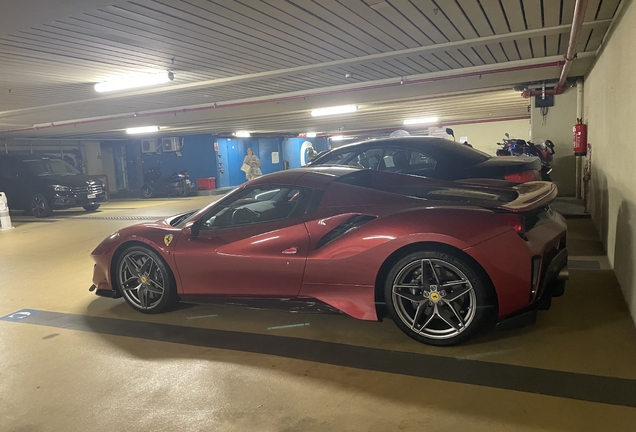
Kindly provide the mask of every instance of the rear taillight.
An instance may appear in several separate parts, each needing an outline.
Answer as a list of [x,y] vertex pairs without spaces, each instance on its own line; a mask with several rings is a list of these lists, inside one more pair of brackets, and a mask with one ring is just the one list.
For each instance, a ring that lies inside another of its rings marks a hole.
[[535,170],[529,170],[525,171],[519,172],[505,175],[505,180],[514,182],[521,183],[540,180],[541,178],[539,171]]
[[525,240],[526,239],[524,225],[524,219],[522,216],[516,215],[508,215],[507,218],[508,223],[513,230],[521,237]]

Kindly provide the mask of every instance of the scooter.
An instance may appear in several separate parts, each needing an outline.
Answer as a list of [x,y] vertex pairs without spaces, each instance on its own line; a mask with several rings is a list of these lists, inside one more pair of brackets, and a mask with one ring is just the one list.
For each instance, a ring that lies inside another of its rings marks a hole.
[[187,171],[174,172],[169,176],[163,178],[161,170],[157,167],[151,167],[144,175],[144,183],[141,189],[141,194],[143,198],[150,198],[161,195],[174,196],[187,196],[194,187],[193,183],[190,180]]
[[550,173],[552,172],[551,162],[555,153],[553,141],[547,140],[543,143],[536,144],[529,141],[527,142],[521,139],[511,139],[507,132],[503,143],[496,143],[503,147],[496,151],[497,156],[523,156],[521,155],[535,156],[539,158],[541,162],[541,178],[545,181],[551,181]]

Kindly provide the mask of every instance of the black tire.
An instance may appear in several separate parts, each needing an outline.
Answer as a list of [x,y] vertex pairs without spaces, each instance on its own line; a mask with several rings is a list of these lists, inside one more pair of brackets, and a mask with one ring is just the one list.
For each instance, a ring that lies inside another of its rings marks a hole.
[[184,180],[179,183],[179,188],[175,190],[175,196],[184,197],[188,195],[188,187]]
[[119,255],[112,280],[128,304],[137,311],[148,314],[157,314],[167,311],[179,302],[179,298],[176,289],[175,279],[170,269],[162,258],[154,251],[148,247],[135,245],[127,248]]
[[38,218],[45,218],[50,216],[52,212],[52,209],[48,200],[43,194],[37,194],[33,195],[29,200],[28,205],[28,210],[29,214]]
[[153,191],[148,185],[143,185],[141,188],[141,194],[142,198],[151,198],[154,196],[154,192]]
[[[458,254],[430,250],[411,253],[397,261],[390,270],[385,283],[384,294],[388,311],[398,328],[410,337],[425,344],[440,346],[446,346],[458,344],[470,338],[489,320],[494,307],[493,292],[489,281],[485,280],[474,264]],[[425,273],[424,279],[417,275]]]
[[99,209],[100,205],[101,204],[95,204],[91,205],[87,205],[82,207],[88,212],[94,212]]

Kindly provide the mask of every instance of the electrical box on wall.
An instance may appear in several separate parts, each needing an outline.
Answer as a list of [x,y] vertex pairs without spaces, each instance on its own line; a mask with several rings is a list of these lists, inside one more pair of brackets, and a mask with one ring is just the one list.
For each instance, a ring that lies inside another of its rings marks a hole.
[[141,141],[141,149],[143,153],[156,153],[158,150],[158,144],[157,139],[145,139]]
[[180,151],[181,147],[179,138],[173,137],[171,138],[162,138],[161,141],[161,147],[163,152],[175,152]]
[[550,107],[554,106],[554,95],[548,94],[544,95],[546,96],[535,96],[535,107],[538,108],[546,107]]

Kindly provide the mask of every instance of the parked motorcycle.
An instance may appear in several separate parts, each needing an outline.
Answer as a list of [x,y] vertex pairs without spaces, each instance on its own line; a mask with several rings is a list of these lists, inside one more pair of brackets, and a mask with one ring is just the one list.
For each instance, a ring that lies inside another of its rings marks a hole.
[[503,147],[496,151],[497,156],[521,156],[525,155],[538,157],[541,161],[541,178],[545,181],[551,181],[550,173],[552,172],[551,162],[555,153],[553,141],[547,140],[545,142],[536,144],[531,142],[520,139],[511,139],[507,132],[503,143],[496,143]]
[[150,198],[161,195],[166,196],[187,196],[194,187],[194,185],[190,180],[187,171],[175,172],[168,176],[164,177],[161,171],[158,167],[153,167],[144,173],[144,183],[141,189],[141,194],[143,198]]

